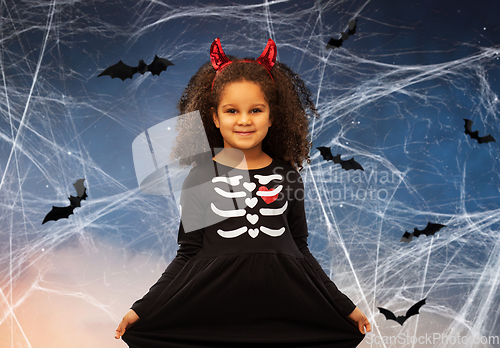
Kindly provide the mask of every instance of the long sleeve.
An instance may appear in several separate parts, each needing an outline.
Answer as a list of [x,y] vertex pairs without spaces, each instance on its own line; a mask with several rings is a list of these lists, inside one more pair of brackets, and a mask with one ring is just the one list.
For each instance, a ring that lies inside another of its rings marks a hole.
[[357,307],[346,295],[342,293],[324,271],[316,259],[311,253],[308,247],[307,241],[308,233],[304,203],[304,198],[300,199],[296,197],[305,197],[304,185],[299,173],[296,172],[295,180],[296,192],[301,190],[301,193],[295,195],[288,218],[288,221],[291,232],[295,242],[300,251],[313,266],[322,280],[331,295],[335,300],[338,305],[342,315],[347,316]]
[[[182,221],[179,228],[178,244],[181,243],[175,258],[171,262],[156,283],[151,287],[146,295],[134,303],[131,308],[135,311],[140,318],[144,317],[149,311],[154,302],[163,291],[177,275],[182,270],[184,266],[190,258],[197,254],[202,245],[203,235],[203,231],[184,232]],[[182,235],[187,235],[188,239],[181,240]]]
[[[181,220],[179,228],[177,241],[179,248],[175,257],[171,262],[158,280],[149,290],[147,294],[132,305],[131,309],[135,311],[140,318],[145,317],[150,310],[155,301],[161,294],[164,290],[179,273],[190,258],[196,255],[201,248],[203,243],[204,228],[199,228],[194,231],[194,226],[201,226],[202,216],[202,201],[196,185],[196,175],[191,171],[184,181],[181,193],[180,203],[181,207]],[[185,230],[184,225],[189,226],[187,233]]]

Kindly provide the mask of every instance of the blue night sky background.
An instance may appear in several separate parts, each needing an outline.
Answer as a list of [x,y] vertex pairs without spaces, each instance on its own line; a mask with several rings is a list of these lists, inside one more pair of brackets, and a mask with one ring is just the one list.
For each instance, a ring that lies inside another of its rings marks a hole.
[[[177,116],[176,105],[191,76],[209,59],[209,47],[218,36],[227,55],[258,58],[270,37],[277,43],[278,59],[300,74],[311,91],[321,116],[309,125],[312,139],[311,162],[301,173],[305,183],[310,249],[332,279],[364,312],[372,324],[372,332],[359,347],[427,347],[406,342],[395,345],[380,343],[385,336],[439,334],[473,337],[500,336],[500,153],[500,19],[500,1],[399,1],[395,0],[349,1],[138,1],[127,0],[83,1],[41,0],[19,1],[8,0],[0,3],[0,201],[0,327],[1,347],[125,347],[125,343],[113,340],[114,329],[131,304],[148,290],[176,254],[179,219],[176,200],[173,196],[149,195],[140,191],[132,154],[132,141],[150,127]],[[137,74],[125,81],[98,74],[120,60],[133,67],[142,59],[149,65],[156,54],[175,63],[159,76]],[[52,206],[67,206],[69,195],[76,195],[72,184],[84,177],[88,196],[69,218],[40,224]],[[425,306],[403,326],[385,319],[376,307],[383,306],[400,315],[422,298],[428,298]],[[319,146],[326,146],[344,159],[354,158],[365,170],[347,171],[320,156]],[[447,226],[432,236],[421,236],[408,243],[401,243],[402,233],[424,228],[429,221]],[[352,18],[357,18],[357,32],[336,49],[325,47],[330,38],[338,39]],[[490,134],[498,141],[480,144],[464,133],[464,118],[472,120],[480,136]],[[467,347],[498,346],[491,344],[471,344]]]

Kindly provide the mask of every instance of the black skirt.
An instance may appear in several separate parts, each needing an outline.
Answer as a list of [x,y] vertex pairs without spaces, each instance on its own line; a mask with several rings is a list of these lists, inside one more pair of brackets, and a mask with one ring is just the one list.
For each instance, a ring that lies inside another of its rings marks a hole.
[[364,338],[357,327],[338,312],[336,304],[314,268],[306,259],[285,255],[264,253],[260,254],[227,255],[213,258],[191,258],[176,277],[156,300],[150,313],[126,331],[122,338],[132,348],[181,347],[251,347],[265,345],[276,347],[328,347],[349,348],[356,347]]

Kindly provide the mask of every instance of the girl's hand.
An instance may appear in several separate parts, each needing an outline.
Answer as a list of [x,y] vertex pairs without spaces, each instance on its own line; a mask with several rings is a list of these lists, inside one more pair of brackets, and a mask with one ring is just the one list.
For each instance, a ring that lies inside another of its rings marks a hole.
[[348,317],[348,319],[358,326],[359,329],[362,334],[365,334],[364,329],[366,326],[366,333],[371,331],[371,326],[367,318],[361,310],[360,310],[357,306],[353,311]]
[[123,317],[123,318],[118,326],[118,327],[115,332],[115,338],[118,339],[124,334],[126,330],[134,324],[139,318],[135,311],[131,310]]

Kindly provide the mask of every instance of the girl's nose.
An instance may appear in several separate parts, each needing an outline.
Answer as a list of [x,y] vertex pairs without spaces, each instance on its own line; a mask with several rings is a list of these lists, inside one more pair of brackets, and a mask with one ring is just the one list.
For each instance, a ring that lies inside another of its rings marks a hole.
[[238,119],[238,123],[241,124],[247,124],[251,123],[251,117],[246,112],[242,112],[241,114],[240,112],[240,117]]

